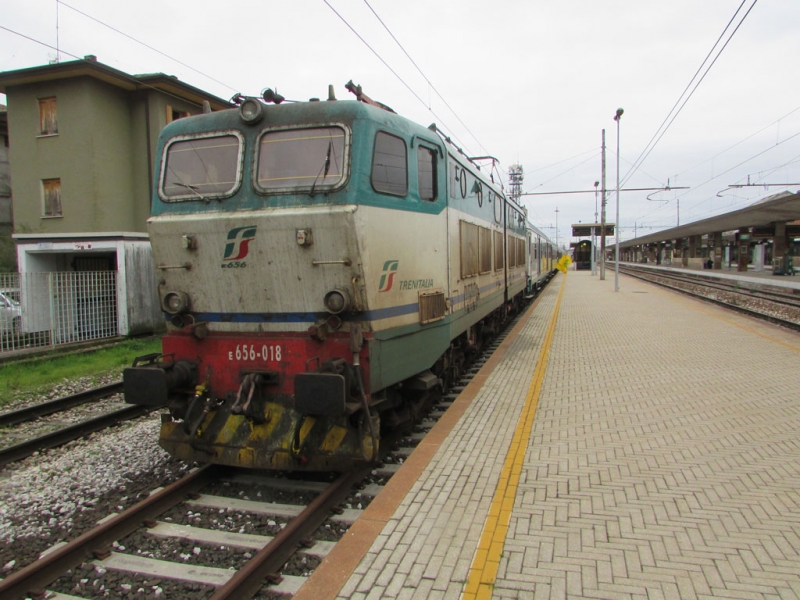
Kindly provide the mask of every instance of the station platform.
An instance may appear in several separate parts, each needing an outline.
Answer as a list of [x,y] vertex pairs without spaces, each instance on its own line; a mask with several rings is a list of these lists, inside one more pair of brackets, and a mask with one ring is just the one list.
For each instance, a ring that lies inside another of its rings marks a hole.
[[[657,265],[653,263],[627,263],[621,262],[621,266],[629,266],[656,271],[661,270],[671,272],[695,275],[699,277],[714,278],[751,284],[758,286],[796,290],[800,290],[800,277],[792,275],[773,275],[773,269],[740,271],[735,267],[724,266],[720,269],[693,269],[671,264]],[[613,278],[615,270],[615,263],[606,264],[607,273]]]
[[558,275],[457,400],[295,596],[296,600],[405,598],[800,598],[800,335],[622,275],[615,293],[613,272],[602,281],[587,270]]

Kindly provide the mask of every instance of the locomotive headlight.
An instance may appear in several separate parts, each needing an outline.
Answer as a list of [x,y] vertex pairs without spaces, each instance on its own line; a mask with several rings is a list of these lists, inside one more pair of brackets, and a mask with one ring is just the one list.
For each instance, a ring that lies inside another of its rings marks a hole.
[[324,298],[324,305],[327,311],[332,314],[336,315],[349,310],[352,304],[348,292],[342,289],[334,289],[326,294]]
[[240,105],[240,116],[243,121],[248,124],[254,124],[261,120],[263,116],[263,106],[261,102],[254,98],[248,98]]
[[189,310],[189,298],[187,294],[183,292],[169,292],[162,298],[162,306],[165,312],[175,315],[184,313]]

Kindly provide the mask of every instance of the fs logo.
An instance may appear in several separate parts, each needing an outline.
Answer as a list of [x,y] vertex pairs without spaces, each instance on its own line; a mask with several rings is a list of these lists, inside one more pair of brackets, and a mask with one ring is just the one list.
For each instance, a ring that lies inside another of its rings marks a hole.
[[394,278],[399,266],[399,260],[389,260],[385,262],[383,269],[383,274],[381,277],[379,285],[379,293],[383,292],[387,292],[391,290],[394,282]]
[[227,241],[223,255],[223,267],[246,267],[246,262],[240,262],[248,255],[249,249],[249,244],[255,237],[257,226],[245,226],[231,229],[227,235]]

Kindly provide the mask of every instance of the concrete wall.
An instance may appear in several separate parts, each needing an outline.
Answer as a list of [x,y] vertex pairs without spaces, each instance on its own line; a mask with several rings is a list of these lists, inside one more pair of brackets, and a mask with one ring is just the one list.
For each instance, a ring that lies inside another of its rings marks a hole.
[[[133,335],[165,330],[165,325],[158,295],[157,280],[149,242],[144,235],[140,239],[125,239],[113,238],[85,240],[80,239],[30,242],[23,239],[18,241],[20,272],[30,274],[73,270],[70,263],[76,257],[116,256],[117,285],[117,321],[120,335]],[[45,329],[50,325],[47,315],[36,318],[34,307],[30,305],[28,321],[40,329]]]
[[11,185],[9,155],[7,127],[7,114],[4,106],[0,112],[0,272],[16,272],[16,258],[14,246],[11,236],[13,225],[12,194]]
[[166,327],[163,314],[160,307],[156,274],[150,244],[125,243],[123,265],[119,269],[125,274],[120,279],[124,279],[126,304],[124,311],[120,311],[120,320],[125,319],[125,335],[132,335],[154,332],[163,332]]
[[698,258],[689,258],[685,260],[687,261],[686,266],[691,269],[703,269],[704,262],[708,259]]
[[137,222],[145,223],[149,217],[153,188],[154,165],[161,159],[155,153],[158,137],[161,131],[168,122],[167,115],[167,106],[177,111],[197,114],[201,111],[197,106],[176,98],[167,96],[157,91],[147,90],[131,94],[130,99],[130,121],[135,124],[131,132],[133,181],[133,215]]
[[[198,113],[198,107],[153,90],[130,92],[90,77],[80,77],[12,87],[8,90],[10,150],[9,159],[15,183],[14,210],[15,231],[19,233],[65,233],[122,231],[145,232],[150,212],[153,166],[158,157],[154,156],[158,135],[167,122],[167,105],[178,111]],[[61,178],[62,217],[44,217],[42,179]],[[58,134],[43,137],[39,132],[39,99],[54,96],[57,102]]]
[[11,183],[10,174],[9,151],[7,144],[7,136],[0,130],[0,225],[7,225],[12,223],[11,196]]
[[[15,183],[14,204],[15,231],[25,233],[67,233],[91,231],[145,231],[145,224],[134,219],[133,200],[131,122],[127,95],[122,90],[90,78],[77,78],[15,87],[8,93],[11,167]],[[42,179],[61,178],[62,217],[44,217]],[[55,95],[57,102],[58,131],[56,135],[43,136],[39,134],[39,114],[38,99]]]

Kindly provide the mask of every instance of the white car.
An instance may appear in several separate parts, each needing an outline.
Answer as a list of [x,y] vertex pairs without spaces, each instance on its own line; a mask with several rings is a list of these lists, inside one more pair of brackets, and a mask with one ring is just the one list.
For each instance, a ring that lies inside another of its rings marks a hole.
[[0,291],[0,332],[5,333],[19,333],[21,324],[21,307],[19,301],[13,298],[13,292],[6,290]]

